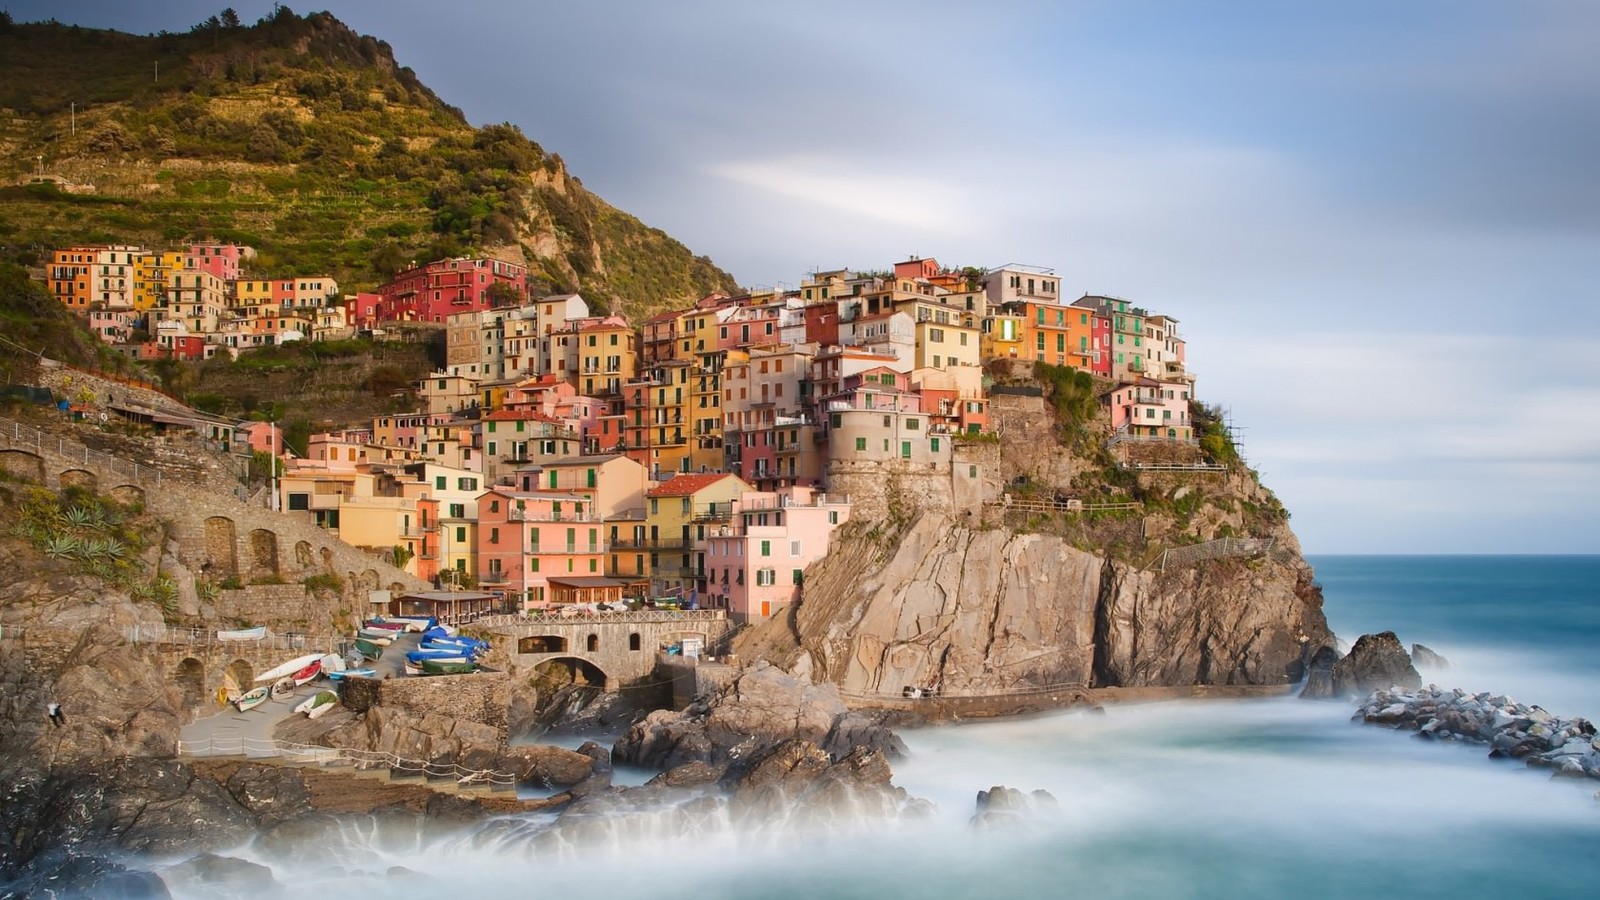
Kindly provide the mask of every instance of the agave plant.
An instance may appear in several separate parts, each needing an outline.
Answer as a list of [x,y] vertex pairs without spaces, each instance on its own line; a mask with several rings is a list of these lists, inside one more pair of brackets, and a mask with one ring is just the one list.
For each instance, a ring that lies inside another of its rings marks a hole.
[[195,588],[197,596],[202,600],[208,602],[214,601],[220,593],[220,588],[215,582],[199,579],[195,579]]
[[67,522],[75,528],[88,528],[97,524],[99,518],[96,514],[96,511],[89,507],[79,506],[72,506],[65,511],[64,515]]
[[93,538],[83,541],[81,553],[84,559],[99,562],[114,563],[126,557],[126,548],[121,542],[113,538]]
[[69,535],[51,535],[47,539],[42,549],[47,556],[56,559],[78,558],[82,552],[83,542],[75,536]]

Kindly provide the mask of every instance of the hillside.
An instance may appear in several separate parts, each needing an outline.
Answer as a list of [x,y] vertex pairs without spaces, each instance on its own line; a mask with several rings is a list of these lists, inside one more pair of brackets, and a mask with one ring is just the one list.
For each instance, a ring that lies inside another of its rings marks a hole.
[[508,123],[475,128],[395,60],[386,42],[357,34],[326,12],[300,16],[280,7],[255,25],[203,22],[187,34],[134,35],[54,23],[0,23],[0,59],[7,60],[0,100],[0,244],[22,247],[114,242],[172,246],[191,240],[234,241],[260,250],[249,272],[259,277],[329,273],[349,292],[372,287],[412,261],[481,251],[527,263],[551,291],[577,290],[611,308],[636,316],[737,284],[711,261],[588,192],[560,160]]

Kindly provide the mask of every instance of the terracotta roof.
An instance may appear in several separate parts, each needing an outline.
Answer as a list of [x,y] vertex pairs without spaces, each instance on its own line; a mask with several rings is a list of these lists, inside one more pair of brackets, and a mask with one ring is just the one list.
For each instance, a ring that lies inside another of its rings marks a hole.
[[565,424],[561,421],[533,410],[511,409],[502,409],[483,415],[482,420],[499,421],[513,420],[550,422],[557,424]]
[[735,477],[730,473],[706,473],[704,474],[678,474],[660,486],[648,492],[648,497],[690,496],[723,479]]

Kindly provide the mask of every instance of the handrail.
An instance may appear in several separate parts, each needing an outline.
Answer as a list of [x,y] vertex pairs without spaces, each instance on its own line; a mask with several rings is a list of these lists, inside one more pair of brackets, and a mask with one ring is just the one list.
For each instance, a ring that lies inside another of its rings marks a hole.
[[538,623],[616,622],[659,623],[678,621],[718,621],[726,618],[726,611],[721,609],[675,610],[620,610],[592,611],[585,609],[567,613],[556,611],[532,610],[522,614],[488,616],[480,618],[469,624],[473,627],[524,625]]
[[320,746],[277,740],[257,740],[245,738],[212,738],[199,741],[177,741],[177,753],[181,756],[246,756],[253,752],[259,755],[283,756],[295,764],[316,763],[319,767],[346,761],[361,769],[386,768],[433,778],[454,777],[458,786],[488,785],[515,787],[517,780],[515,774],[486,769],[467,769],[452,763],[447,766],[437,766],[424,761],[405,758],[384,752]]
[[[162,473],[159,469],[89,448],[83,445],[56,435],[50,435],[38,429],[4,417],[0,417],[0,434],[9,431],[13,442],[18,445],[26,446],[30,443],[41,452],[49,448],[46,437],[54,438],[56,446],[55,452],[60,456],[75,460],[81,457],[84,465],[97,465],[118,474],[125,474],[120,467],[131,467],[132,471],[128,475],[133,481],[149,481],[149,473],[153,473],[155,486],[159,487],[162,482]],[[141,468],[147,474],[141,475]]]

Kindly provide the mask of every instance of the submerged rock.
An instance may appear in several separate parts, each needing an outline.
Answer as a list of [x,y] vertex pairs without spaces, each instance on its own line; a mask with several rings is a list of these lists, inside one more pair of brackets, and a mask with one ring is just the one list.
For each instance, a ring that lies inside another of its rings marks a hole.
[[1338,699],[1334,688],[1333,671],[1340,657],[1338,652],[1333,646],[1323,646],[1317,650],[1309,662],[1306,682],[1299,696],[1304,699]]
[[987,791],[979,791],[976,800],[976,811],[970,823],[976,828],[1010,827],[1024,824],[1043,815],[1055,815],[1059,813],[1059,805],[1055,797],[1046,791],[1036,790],[1026,795],[1020,790],[1003,786],[995,786]]

